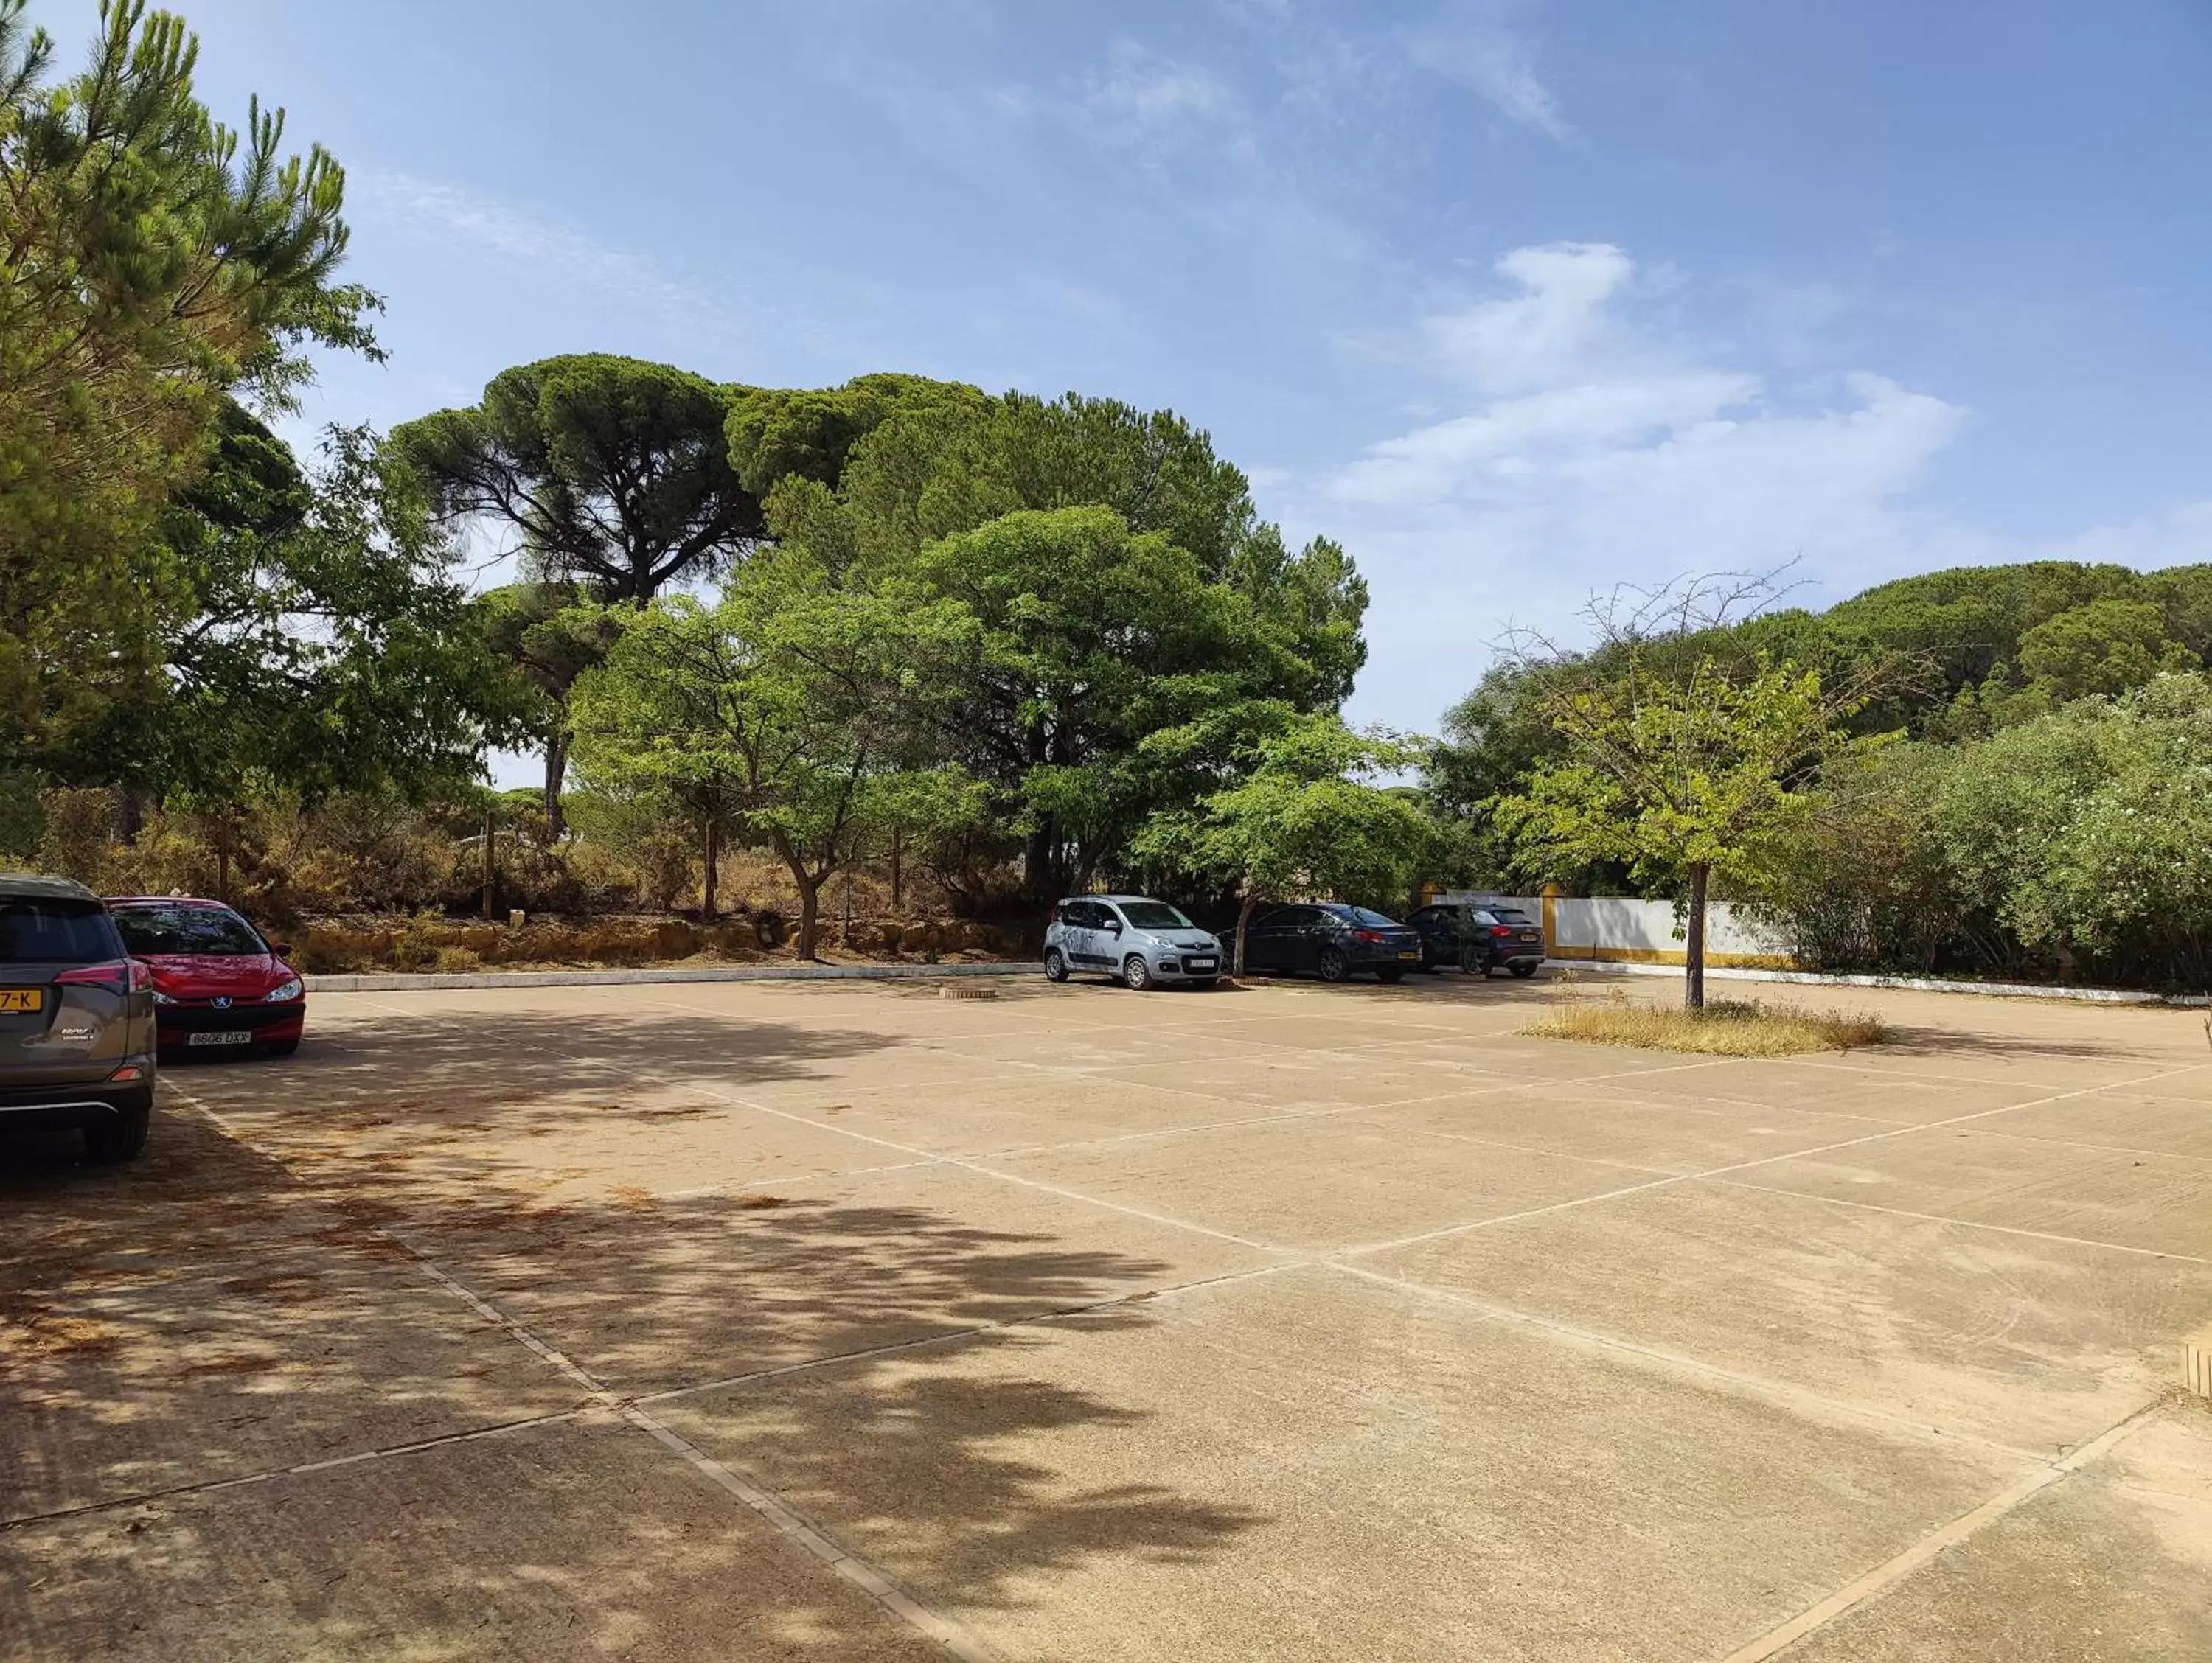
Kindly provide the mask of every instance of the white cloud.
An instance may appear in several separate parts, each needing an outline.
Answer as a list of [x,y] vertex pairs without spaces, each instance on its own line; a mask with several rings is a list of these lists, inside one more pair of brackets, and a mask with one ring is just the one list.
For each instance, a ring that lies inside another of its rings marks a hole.
[[1599,353],[1615,360],[1639,346],[1607,309],[1633,274],[1633,264],[1620,249],[1607,244],[1559,243],[1515,250],[1497,261],[1495,270],[1517,284],[1522,292],[1425,319],[1422,329],[1426,346],[1443,364],[1488,390],[1501,391],[1557,385],[1595,367]]
[[1104,123],[1152,130],[1234,122],[1242,117],[1237,96],[1225,82],[1201,66],[1171,60],[1125,40],[1114,46],[1107,69],[1094,85],[1086,103],[1091,112]]
[[1361,713],[1418,725],[1470,686],[1509,622],[1565,628],[1592,590],[1698,571],[1772,568],[1796,559],[1826,600],[1905,570],[1997,557],[1996,543],[1917,506],[1913,493],[1966,420],[1960,406],[1871,372],[1832,373],[1786,384],[1651,318],[1634,262],[1608,244],[1559,244],[1512,251],[1496,264],[1510,291],[1425,320],[1416,329],[1432,374],[1462,389],[1464,411],[1383,439],[1289,495],[1291,520],[1342,537],[1375,581],[1370,638],[1392,644],[1361,678]]
[[2046,557],[2123,564],[2144,569],[2212,561],[2212,501],[2182,504],[2165,513],[2118,524],[2093,527],[2049,552]]
[[1422,67],[1471,88],[1511,119],[1558,138],[1566,137],[1571,130],[1559,112],[1553,94],[1537,74],[1529,50],[1519,38],[1500,28],[1487,27],[1461,34],[1421,36],[1412,44],[1412,57]]
[[732,317],[711,297],[673,277],[659,264],[569,224],[456,186],[397,173],[376,173],[364,179],[369,210],[434,234],[463,239],[478,248],[514,262],[516,276],[544,277],[622,300],[627,307],[647,310],[670,323],[719,334],[733,332]]

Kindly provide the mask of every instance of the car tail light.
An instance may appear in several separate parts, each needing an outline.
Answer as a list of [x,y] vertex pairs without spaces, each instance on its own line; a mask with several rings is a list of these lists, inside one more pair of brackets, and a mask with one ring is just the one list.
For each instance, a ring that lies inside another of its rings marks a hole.
[[142,961],[133,959],[128,962],[130,976],[129,989],[133,992],[150,990],[154,986],[151,968]]
[[1381,932],[1370,929],[1360,929],[1354,932],[1355,938],[1366,943],[1379,944],[1384,941],[1385,938]]
[[52,979],[56,986],[96,986],[115,992],[126,992],[136,987],[150,986],[150,980],[142,981],[137,978],[145,972],[143,966],[125,961],[116,961],[70,968],[57,974]]
[[139,1080],[145,1077],[145,1071],[142,1065],[134,1063],[123,1065],[115,1070],[109,1077],[111,1082],[129,1082]]
[[1510,938],[1516,932],[1512,927],[1503,926],[1492,926],[1489,932],[1492,938]]

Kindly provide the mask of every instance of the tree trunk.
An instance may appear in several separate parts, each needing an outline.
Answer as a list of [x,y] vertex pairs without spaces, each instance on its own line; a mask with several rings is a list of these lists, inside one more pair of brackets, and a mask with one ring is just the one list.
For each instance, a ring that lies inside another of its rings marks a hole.
[[1246,943],[1249,923],[1256,906],[1256,895],[1248,888],[1242,899],[1237,924],[1233,968],[1234,976],[1240,979],[1244,976],[1246,968]]
[[1705,1006],[1705,982],[1708,867],[1701,863],[1689,867],[1690,889],[1687,906],[1685,1003],[1687,1009],[1700,1010]]
[[1051,867],[1054,835],[1048,818],[1028,833],[1024,856],[1024,884],[1031,899],[1041,906],[1048,906],[1059,898]]
[[800,914],[797,948],[798,956],[803,961],[811,962],[816,960],[820,879],[795,872],[800,895]]
[[495,811],[488,800],[485,810],[483,835],[481,916],[487,923],[495,918],[495,895],[496,878],[495,848]]
[[216,853],[217,868],[216,900],[228,905],[229,897],[229,878],[230,851],[227,831],[218,831]]
[[902,904],[902,834],[896,828],[892,833],[890,849],[890,908],[894,915],[901,912]]
[[562,810],[562,793],[569,746],[565,734],[556,734],[547,741],[544,755],[544,806],[550,839],[557,842],[565,834],[565,821]]
[[717,895],[720,840],[718,818],[710,814],[705,820],[703,847],[703,885],[702,918],[703,922],[713,923],[717,916]]

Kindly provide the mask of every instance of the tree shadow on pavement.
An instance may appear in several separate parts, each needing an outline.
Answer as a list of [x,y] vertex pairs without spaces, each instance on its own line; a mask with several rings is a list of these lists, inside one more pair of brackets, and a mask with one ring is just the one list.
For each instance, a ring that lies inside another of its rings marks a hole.
[[[514,1141],[538,1125],[589,1124],[616,1168],[694,1135],[696,1117],[626,1102],[641,1056],[729,1059],[732,1038],[672,1017],[599,1027],[533,1016],[509,1019],[495,1061],[464,1031],[344,1035],[322,1065],[238,1070],[224,1082],[224,1130],[197,1110],[165,1104],[145,1156],[125,1169],[86,1168],[67,1137],[0,1143],[0,1630],[56,1656],[603,1655],[611,1633],[637,1655],[840,1658],[936,1654],[792,1549],[642,1433],[605,1418],[586,1388],[428,1273],[418,1253],[586,1369],[619,1398],[733,1381],[668,1402],[667,1412],[741,1399],[714,1453],[798,1483],[802,1510],[885,1531],[927,1598],[968,1610],[1021,1602],[1040,1577],[1102,1557],[1201,1558],[1266,1520],[1151,1478],[1140,1484],[1079,1483],[1060,1471],[1061,1445],[1127,1434],[1157,1411],[1048,1376],[1054,1344],[1085,1344],[1153,1320],[1136,1295],[1178,1277],[1169,1262],[1010,1224],[982,1192],[910,1183],[891,1198],[822,1185],[674,1197],[627,1191],[547,1205],[509,1158]],[[886,1043],[880,1036],[745,1023],[735,1047],[762,1077],[798,1078]],[[210,1490],[211,1485],[367,1454],[327,1472]],[[395,1517],[422,1534],[420,1551],[393,1545]],[[539,1621],[547,1601],[568,1600],[566,1625]],[[216,1069],[179,1071],[195,1097]],[[1070,1323],[1035,1319],[1103,1305]]]

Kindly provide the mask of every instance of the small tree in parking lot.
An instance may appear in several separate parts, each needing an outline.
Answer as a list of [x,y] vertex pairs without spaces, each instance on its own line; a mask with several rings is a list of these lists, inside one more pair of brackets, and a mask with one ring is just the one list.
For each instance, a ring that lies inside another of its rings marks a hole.
[[1703,1007],[1707,901],[1713,877],[1756,886],[1771,873],[1789,835],[1810,810],[1804,786],[1816,780],[1824,765],[1881,742],[1850,735],[1843,725],[1879,691],[1878,669],[1826,684],[1819,671],[1758,654],[1723,655],[1711,636],[1744,598],[1772,592],[1766,580],[1705,578],[1590,606],[1604,650],[1577,661],[1543,643],[1552,660],[1567,664],[1540,697],[1541,713],[1568,745],[1565,757],[1540,764],[1522,792],[1495,801],[1495,822],[1536,860],[1622,862],[1639,883],[1681,885],[1686,904],[1686,1004]]
[[1424,752],[1422,742],[1381,732],[1355,732],[1334,714],[1304,715],[1283,711],[1246,752],[1249,771],[1241,781],[1204,798],[1194,808],[1157,814],[1143,827],[1133,847],[1138,859],[1161,869],[1200,873],[1235,883],[1241,899],[1235,941],[1235,973],[1244,974],[1248,925],[1261,898],[1297,891],[1370,896],[1400,893],[1407,887],[1434,840],[1432,823],[1412,794],[1376,786],[1375,779],[1414,767]]

